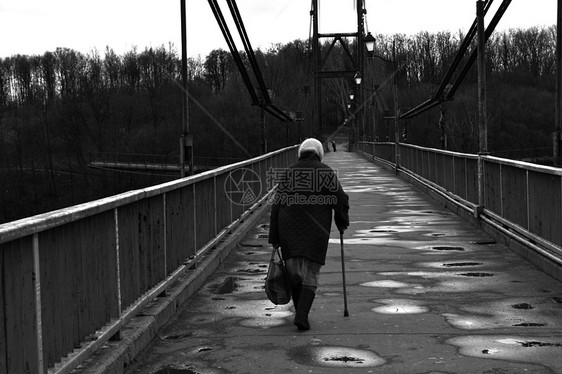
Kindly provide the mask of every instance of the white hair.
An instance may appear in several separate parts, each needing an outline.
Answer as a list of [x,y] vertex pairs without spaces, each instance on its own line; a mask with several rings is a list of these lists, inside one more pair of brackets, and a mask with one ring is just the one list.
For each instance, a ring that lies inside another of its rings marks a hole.
[[321,160],[323,159],[324,153],[323,147],[321,142],[314,138],[306,138],[301,144],[298,151],[298,157],[300,158],[302,154],[302,153],[310,151],[316,154],[320,159]]

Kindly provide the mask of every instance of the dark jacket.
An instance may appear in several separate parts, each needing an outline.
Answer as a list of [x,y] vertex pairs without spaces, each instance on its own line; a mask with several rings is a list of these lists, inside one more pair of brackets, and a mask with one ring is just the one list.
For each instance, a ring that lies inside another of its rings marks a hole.
[[325,260],[332,222],[332,212],[334,212],[334,222],[341,232],[349,226],[348,212],[349,208],[348,195],[344,192],[334,171],[327,165],[321,162],[318,156],[313,153],[304,153],[296,164],[289,167],[286,173],[276,179],[278,187],[274,197],[270,218],[269,243],[280,246],[284,260],[291,257],[304,257],[323,265]]

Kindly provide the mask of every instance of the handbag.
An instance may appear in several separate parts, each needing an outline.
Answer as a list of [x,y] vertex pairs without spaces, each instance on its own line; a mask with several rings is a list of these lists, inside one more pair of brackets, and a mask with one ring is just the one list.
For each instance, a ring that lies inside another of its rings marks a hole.
[[[291,285],[285,265],[278,248],[273,249],[265,282],[265,291],[268,298],[274,305],[283,305],[288,303],[291,299]],[[279,258],[278,261],[275,257],[276,253]]]

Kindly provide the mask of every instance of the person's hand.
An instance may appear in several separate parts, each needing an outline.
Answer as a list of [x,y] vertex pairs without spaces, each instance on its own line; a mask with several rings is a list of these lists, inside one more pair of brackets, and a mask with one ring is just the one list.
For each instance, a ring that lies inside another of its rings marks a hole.
[[344,232],[347,228],[348,227],[338,227],[339,232],[343,234]]
[[277,249],[275,250],[279,249],[280,246],[279,243],[272,243],[272,245],[273,249]]

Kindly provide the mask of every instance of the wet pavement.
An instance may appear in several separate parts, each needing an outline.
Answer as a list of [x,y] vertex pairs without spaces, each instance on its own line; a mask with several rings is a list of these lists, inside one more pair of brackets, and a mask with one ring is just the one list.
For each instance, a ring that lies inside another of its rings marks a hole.
[[319,289],[310,314],[311,330],[300,333],[292,323],[294,311],[292,304],[277,307],[267,300],[263,287],[270,251],[267,241],[268,215],[264,217],[201,288],[183,306],[180,311],[126,370],[125,374],[323,373],[562,373],[562,284],[539,271],[531,264],[393,175],[390,171],[371,163],[351,152],[328,153],[324,161],[337,170],[343,186],[350,196],[350,227],[345,233],[345,265],[349,316],[344,318],[344,306],[339,235],[334,224],[326,264],[322,269]]

